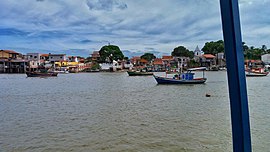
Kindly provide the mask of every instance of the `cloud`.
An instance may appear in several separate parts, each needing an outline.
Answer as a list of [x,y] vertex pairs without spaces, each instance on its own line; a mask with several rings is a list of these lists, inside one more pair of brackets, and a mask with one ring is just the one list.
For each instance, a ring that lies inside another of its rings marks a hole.
[[[104,45],[109,43],[117,45],[123,50],[138,51],[143,51],[152,50],[169,54],[176,46],[183,45],[193,51],[198,44],[202,48],[205,42],[222,39],[222,32],[219,1],[207,0],[169,0],[165,1],[159,0],[84,0],[80,1],[68,0],[63,1],[47,0],[26,0],[18,2],[17,0],[9,0],[7,1],[0,1],[0,16],[1,20],[0,29],[0,43],[1,49],[14,48],[29,48],[35,50],[51,50],[56,51],[63,50],[67,50],[71,48],[76,48],[78,54],[81,50],[98,50]],[[270,23],[268,6],[270,5],[270,0],[240,0],[240,12],[242,24],[242,31],[243,39],[248,45],[261,46],[263,43],[269,47],[270,31],[268,27]],[[82,54],[87,54],[83,51]]]
[[114,0],[87,0],[87,6],[88,6],[90,10],[101,10],[112,11],[114,9],[118,9],[122,10],[127,9],[127,4],[124,3],[120,1]]

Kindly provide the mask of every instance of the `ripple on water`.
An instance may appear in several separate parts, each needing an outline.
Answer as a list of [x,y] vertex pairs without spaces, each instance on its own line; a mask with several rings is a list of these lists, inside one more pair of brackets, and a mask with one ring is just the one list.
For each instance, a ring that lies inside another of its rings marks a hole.
[[[56,78],[50,79],[26,79],[24,75],[0,75],[1,92],[0,97],[0,146],[3,151],[88,151],[191,151],[232,151],[230,117],[226,73],[222,72],[206,72],[208,79],[206,84],[178,86],[172,85],[157,85],[153,77],[128,77],[126,73],[89,73],[60,75]],[[267,94],[269,89],[269,76],[262,79],[248,78],[248,87],[253,147],[254,151],[267,151],[267,143],[270,139],[268,135],[270,119],[269,114],[270,100]],[[205,97],[206,93],[212,94],[210,98]]]

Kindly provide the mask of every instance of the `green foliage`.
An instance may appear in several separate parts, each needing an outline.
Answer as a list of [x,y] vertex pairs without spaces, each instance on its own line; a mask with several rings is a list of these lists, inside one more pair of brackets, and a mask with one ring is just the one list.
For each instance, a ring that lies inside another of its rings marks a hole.
[[197,67],[199,67],[201,65],[193,59],[189,61],[191,62],[188,63],[188,67],[192,68]]
[[202,49],[203,50],[205,54],[212,54],[214,55],[218,53],[224,52],[224,44],[223,40],[219,40],[215,42],[214,41],[208,42],[207,41]]
[[141,58],[147,60],[148,62],[151,61],[151,60],[156,58],[156,56],[154,54],[150,53],[145,53],[145,54],[141,56]]
[[259,60],[261,59],[261,55],[268,53],[268,50],[266,50],[266,46],[264,45],[262,45],[262,48],[256,48],[253,46],[249,47],[249,49],[245,50],[244,51],[244,55],[245,59],[250,59]]
[[112,45],[105,45],[107,46],[103,46],[100,50],[99,52],[100,56],[100,61],[98,62],[113,62],[111,61],[115,60],[117,61],[118,59],[121,60],[125,57],[124,56],[122,52],[118,46]]
[[175,48],[174,49],[171,54],[172,56],[181,57],[188,57],[193,58],[194,56],[194,55],[193,51],[189,51],[188,49],[183,46],[179,46]]
[[91,70],[95,70],[100,69],[100,65],[98,63],[94,63],[91,68]]

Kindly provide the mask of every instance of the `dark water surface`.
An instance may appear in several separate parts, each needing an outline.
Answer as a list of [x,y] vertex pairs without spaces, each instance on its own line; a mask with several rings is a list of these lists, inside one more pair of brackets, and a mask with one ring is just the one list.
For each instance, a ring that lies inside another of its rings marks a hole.
[[[207,84],[197,85],[157,85],[152,76],[142,77],[130,77],[125,73],[92,73],[66,74],[60,75],[56,78],[26,78],[25,74],[13,75],[0,74],[0,151],[30,152],[43,151],[61,152],[69,151],[118,152],[122,151],[137,152],[158,152],[169,151],[174,152],[183,151],[192,152],[196,151],[225,152],[232,151],[230,115],[226,72],[206,72],[208,79]],[[247,78],[251,122],[253,150],[259,152],[270,151],[270,76],[259,78]],[[210,98],[205,97],[206,93],[212,94]]]

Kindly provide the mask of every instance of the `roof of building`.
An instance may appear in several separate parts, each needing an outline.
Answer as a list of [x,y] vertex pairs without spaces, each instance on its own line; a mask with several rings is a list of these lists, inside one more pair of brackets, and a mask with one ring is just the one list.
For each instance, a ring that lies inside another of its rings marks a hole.
[[154,59],[154,60],[153,64],[156,65],[163,65],[163,62],[161,58],[158,58]]
[[47,57],[50,55],[48,54],[42,54],[39,56]]
[[198,46],[197,44],[195,51],[193,52],[200,52],[201,51]]
[[92,54],[99,54],[99,51],[93,51]]
[[215,58],[215,56],[211,54],[203,54],[202,56],[206,58]]
[[143,63],[147,63],[149,62],[145,59],[140,59],[140,62]]
[[138,56],[135,56],[131,58],[133,60],[137,60],[142,59]]
[[49,54],[49,56],[65,56],[67,54]]
[[263,61],[259,60],[245,60],[245,63],[251,62],[252,63],[261,63]]
[[173,56],[164,56],[166,55],[162,56],[162,59],[165,60],[172,60],[173,58]]
[[12,54],[19,54],[19,53],[12,50],[0,50],[1,51]]

